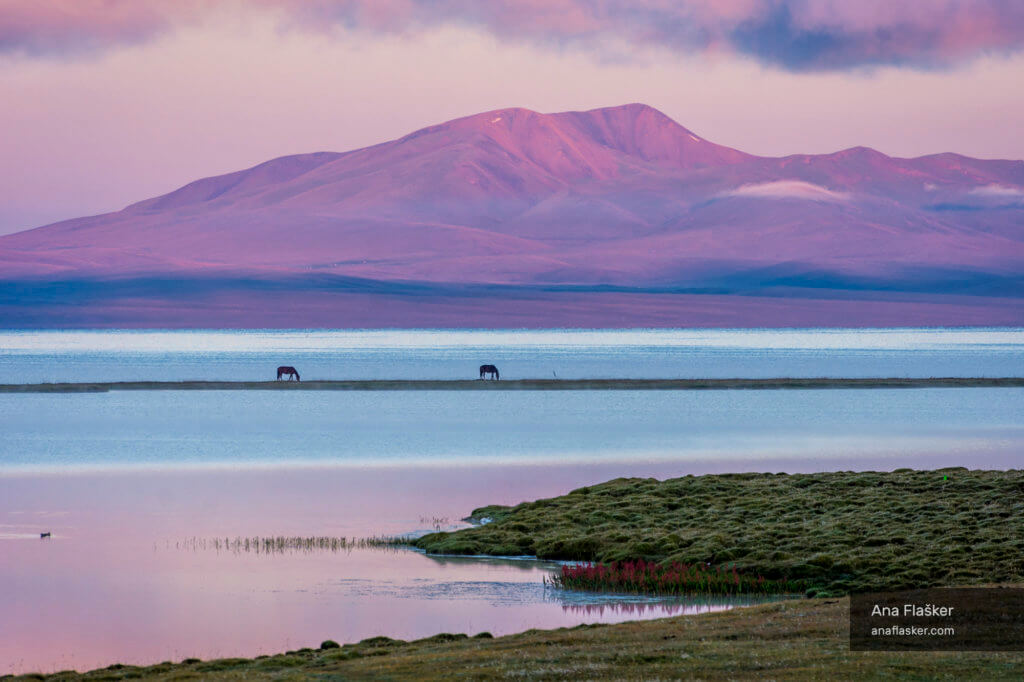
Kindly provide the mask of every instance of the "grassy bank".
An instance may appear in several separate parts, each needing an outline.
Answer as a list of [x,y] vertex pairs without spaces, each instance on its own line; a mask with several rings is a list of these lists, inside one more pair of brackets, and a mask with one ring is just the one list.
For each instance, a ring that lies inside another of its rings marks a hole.
[[718,379],[524,379],[495,381],[467,380],[310,380],[298,382],[288,381],[158,381],[0,384],[0,393],[90,393],[114,391],[190,390],[331,390],[344,391],[437,390],[453,391],[472,390],[508,391],[512,390],[551,391],[574,390],[753,390],[918,388],[977,388],[1024,387],[1024,377],[989,378],[985,377],[953,377],[949,378],[779,378],[757,379],[730,378]]
[[833,679],[950,679],[1018,680],[1024,676],[1024,654],[975,652],[849,652],[847,598],[788,601],[712,614],[544,631],[533,631],[497,638],[444,635],[405,643],[380,637],[337,648],[297,651],[270,657],[165,663],[146,667],[120,666],[79,674],[25,677],[20,679],[83,680],[148,679],[152,680],[433,679],[741,679],[764,678],[780,680]]
[[652,479],[620,479],[573,491],[567,495],[508,507],[486,507],[473,511],[475,519],[491,518],[486,525],[449,533],[431,533],[415,541],[417,547],[433,553],[511,555],[533,554],[541,558],[606,562],[642,559],[649,561],[736,567],[745,574],[803,582],[811,596],[914,587],[965,585],[1024,580],[1024,471],[970,471],[960,468],[934,471],[850,472],[811,474],[736,474],[695,476],[659,481]]

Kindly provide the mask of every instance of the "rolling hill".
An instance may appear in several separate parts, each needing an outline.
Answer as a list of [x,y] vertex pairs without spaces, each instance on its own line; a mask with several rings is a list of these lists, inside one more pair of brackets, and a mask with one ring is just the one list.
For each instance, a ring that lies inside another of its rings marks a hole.
[[285,156],[242,171],[204,179],[113,213],[65,221],[0,238],[0,308],[4,326],[547,326],[895,324],[1020,324],[1024,316],[1024,161],[982,160],[946,153],[904,160],[861,147],[824,155],[755,156],[707,141],[649,106],[633,104],[582,112],[543,114],[524,109],[504,109],[453,120],[366,149]]

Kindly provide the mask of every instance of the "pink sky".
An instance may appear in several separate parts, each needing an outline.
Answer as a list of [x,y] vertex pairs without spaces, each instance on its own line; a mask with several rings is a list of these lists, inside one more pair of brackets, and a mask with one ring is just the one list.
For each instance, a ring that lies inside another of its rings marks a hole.
[[863,144],[900,157],[950,151],[986,158],[1024,158],[1020,114],[1024,109],[1024,4],[947,0],[926,3],[800,1],[535,0],[516,2],[310,0],[242,2],[86,0],[64,1],[0,0],[0,235],[71,217],[117,209],[199,178],[243,168],[279,155],[320,150],[340,151],[392,139],[417,128],[467,114],[513,105],[551,112],[644,101],[706,138],[756,154],[820,153]]

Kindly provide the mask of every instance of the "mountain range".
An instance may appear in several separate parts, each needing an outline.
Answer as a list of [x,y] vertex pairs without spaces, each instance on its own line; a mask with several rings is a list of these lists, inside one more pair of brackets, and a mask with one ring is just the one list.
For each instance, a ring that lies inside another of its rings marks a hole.
[[354,151],[289,155],[235,173],[202,179],[113,213],[80,218],[0,237],[0,309],[2,326],[762,326],[930,324],[1019,324],[1024,322],[1024,161],[975,159],[951,153],[899,159],[862,146],[824,155],[756,156],[708,141],[649,106],[634,104],[579,112],[547,114],[516,108],[491,111],[424,128],[399,139]]

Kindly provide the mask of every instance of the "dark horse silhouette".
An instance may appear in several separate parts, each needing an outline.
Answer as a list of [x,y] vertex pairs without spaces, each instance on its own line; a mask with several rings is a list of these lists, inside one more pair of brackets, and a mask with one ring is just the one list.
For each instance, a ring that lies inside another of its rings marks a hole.
[[283,376],[289,376],[289,380],[292,378],[297,381],[300,381],[300,377],[298,371],[294,367],[288,366],[279,366],[277,369],[277,380],[281,380]]
[[479,369],[480,379],[484,379],[485,375],[489,375],[495,380],[501,379],[500,378],[499,372],[496,366],[487,364],[488,365],[481,365]]

